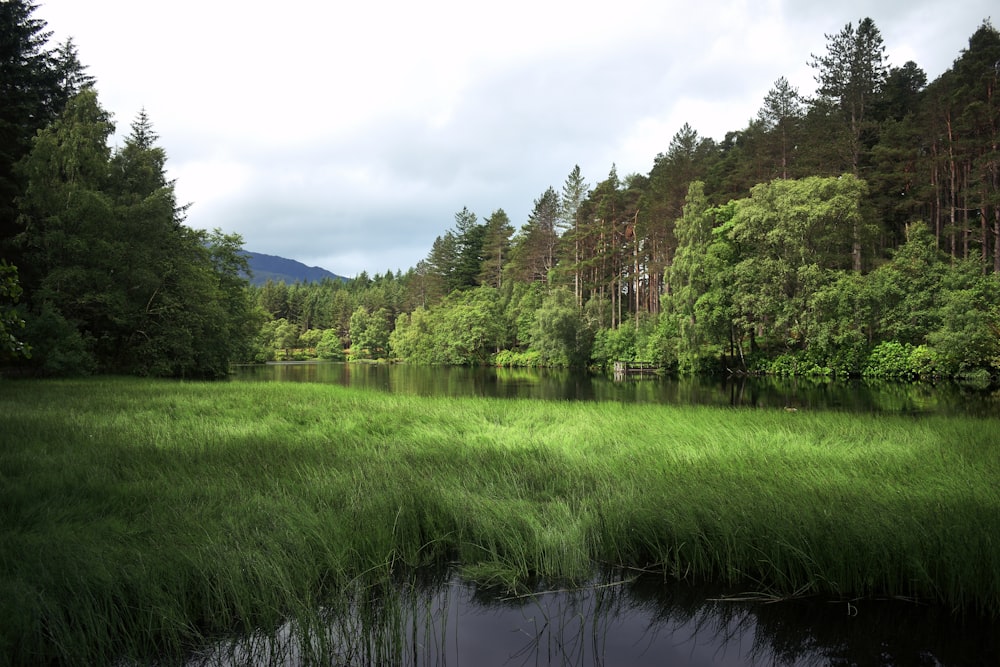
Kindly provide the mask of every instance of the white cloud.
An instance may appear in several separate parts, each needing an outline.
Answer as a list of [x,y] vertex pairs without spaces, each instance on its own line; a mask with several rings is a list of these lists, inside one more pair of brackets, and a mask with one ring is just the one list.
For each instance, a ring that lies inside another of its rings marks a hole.
[[122,0],[43,0],[35,16],[46,20],[58,41],[73,34],[83,61],[97,79],[102,102],[123,127],[144,107],[166,150],[180,201],[192,201],[189,225],[241,233],[248,249],[294,258],[347,275],[413,266],[428,253],[432,240],[454,224],[454,213],[466,205],[482,218],[503,207],[517,227],[524,222],[535,198],[550,185],[558,188],[576,163],[591,184],[604,179],[614,162],[620,173],[646,172],[684,122],[715,140],[746,125],[779,75],[808,95],[815,87],[807,60],[825,49],[825,35],[870,14],[881,30],[894,65],[913,59],[933,79],[949,66],[989,10],[987,0],[973,0],[944,10],[931,0],[803,2],[789,0],[669,1],[516,0],[491,6],[456,0],[371,3],[306,0],[281,6],[255,0],[181,0],[153,4]]

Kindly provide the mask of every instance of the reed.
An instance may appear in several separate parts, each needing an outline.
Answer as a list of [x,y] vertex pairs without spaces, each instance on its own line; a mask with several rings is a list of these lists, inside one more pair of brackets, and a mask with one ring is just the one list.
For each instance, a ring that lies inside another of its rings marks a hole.
[[1000,616],[1000,419],[913,417],[588,403],[405,397],[312,384],[192,383],[127,379],[0,382],[0,654],[14,664],[176,661],[217,637],[270,632],[333,607],[353,590],[425,567],[458,562],[467,578],[516,589],[535,579],[586,581],[600,564],[660,571],[666,577],[725,583],[737,592],[777,598],[810,594],[836,597],[895,596],[918,598],[973,615]]

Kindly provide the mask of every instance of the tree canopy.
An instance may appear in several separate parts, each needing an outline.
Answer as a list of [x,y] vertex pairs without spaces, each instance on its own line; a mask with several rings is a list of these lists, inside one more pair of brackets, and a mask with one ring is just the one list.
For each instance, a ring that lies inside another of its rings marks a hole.
[[223,374],[229,361],[297,357],[401,359],[429,363],[600,365],[616,360],[641,360],[680,372],[719,371],[911,376],[1000,373],[1000,97],[997,93],[1000,34],[985,20],[950,67],[932,82],[914,61],[894,67],[873,19],[861,18],[826,36],[826,51],[810,56],[817,84],[815,95],[802,94],[780,75],[750,122],[716,142],[685,122],[644,173],[619,174],[615,165],[590,185],[576,164],[560,188],[543,187],[526,220],[514,222],[500,206],[484,217],[463,206],[422,261],[405,273],[361,274],[352,281],[248,287],[239,236],[191,230],[165,171],[167,156],[147,114],[140,109],[121,148],[108,148],[113,127],[70,40],[53,49],[30,1],[0,2],[0,60],[4,100],[0,113],[0,246],[3,252],[0,354],[31,353],[30,365],[41,372],[120,372],[178,376]]

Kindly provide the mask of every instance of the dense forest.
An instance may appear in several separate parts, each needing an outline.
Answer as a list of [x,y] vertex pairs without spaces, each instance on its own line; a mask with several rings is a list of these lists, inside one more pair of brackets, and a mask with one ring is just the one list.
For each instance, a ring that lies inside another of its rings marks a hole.
[[306,284],[246,284],[239,237],[189,230],[164,173],[165,155],[145,114],[140,112],[122,149],[107,149],[111,127],[70,41],[52,49],[30,2],[3,2],[3,94],[0,235],[5,260],[0,271],[0,354],[38,372],[109,371],[164,375],[220,374],[231,361],[297,358],[405,360],[412,363],[603,367],[615,360],[648,362],[677,373],[763,373],[902,378],[968,377],[986,381],[1000,370],[1000,35],[987,20],[977,28],[951,67],[931,83],[917,63],[889,64],[877,25],[867,17],[827,36],[824,54],[803,54],[815,71],[816,93],[805,96],[779,76],[748,125],[716,142],[685,123],[646,173],[620,176],[613,164],[604,178],[591,184],[575,166],[560,187],[545,187],[519,229],[500,207],[484,217],[463,207],[415,268]]
[[177,204],[173,184],[165,176],[166,155],[147,115],[140,110],[120,148],[112,152],[108,145],[115,126],[99,103],[93,81],[79,60],[72,40],[50,48],[44,22],[32,16],[37,5],[24,0],[0,2],[0,253],[0,361],[23,372],[43,374],[118,373],[167,376],[225,376],[232,361],[248,357],[261,322],[259,314],[247,291],[242,241],[238,236],[192,230],[183,224],[185,207]]

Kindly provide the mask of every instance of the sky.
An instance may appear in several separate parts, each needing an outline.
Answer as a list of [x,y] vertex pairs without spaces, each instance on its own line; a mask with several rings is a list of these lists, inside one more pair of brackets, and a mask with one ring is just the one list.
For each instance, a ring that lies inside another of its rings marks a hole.
[[606,179],[613,165],[620,176],[647,172],[685,121],[702,136],[722,140],[727,132],[745,128],[778,78],[783,76],[805,96],[816,91],[811,56],[826,53],[827,37],[870,16],[882,34],[891,66],[913,60],[933,80],[949,68],[994,6],[995,0],[839,0],[703,0],[697,3],[674,0],[509,0],[500,4],[461,0],[351,0],[300,0],[283,4],[253,0],[38,0],[34,17],[46,21],[53,45],[72,36],[80,59],[95,79],[100,102],[117,122],[116,147],[144,109],[166,154],[179,203],[189,203],[187,225],[241,235],[246,250],[286,257],[348,277],[409,269],[427,257],[434,239],[455,226],[455,214],[466,207],[482,220],[502,208],[517,229],[526,222],[536,199],[550,186],[558,191],[576,164],[590,186]]

